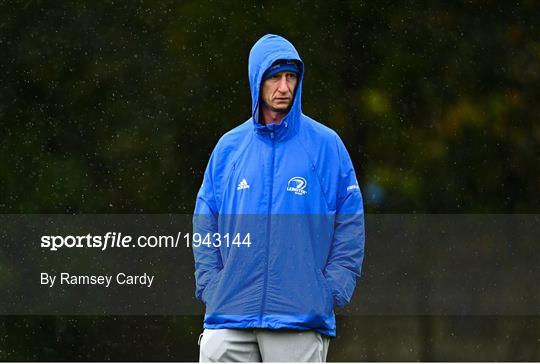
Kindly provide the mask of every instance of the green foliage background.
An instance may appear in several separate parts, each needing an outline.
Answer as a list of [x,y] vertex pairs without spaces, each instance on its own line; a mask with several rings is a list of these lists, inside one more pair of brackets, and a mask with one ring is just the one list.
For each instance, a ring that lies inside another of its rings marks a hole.
[[[59,1],[4,1],[0,3],[0,181],[0,212],[8,213],[191,213],[207,158],[219,136],[251,116],[246,57],[253,43],[266,32],[283,35],[294,43],[306,64],[303,112],[339,131],[354,161],[368,213],[535,213],[539,207],[540,103],[540,6],[535,1],[485,1],[377,2],[353,1],[306,2],[127,1],[111,2]],[[535,317],[339,317],[338,337],[330,351],[329,360],[540,360],[540,321]],[[201,317],[3,317],[0,326],[0,360],[197,360],[197,342]]]

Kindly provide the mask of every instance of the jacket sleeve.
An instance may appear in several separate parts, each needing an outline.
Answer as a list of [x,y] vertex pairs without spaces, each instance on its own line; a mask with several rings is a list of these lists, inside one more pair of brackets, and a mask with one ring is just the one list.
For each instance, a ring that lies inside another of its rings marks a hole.
[[[210,242],[214,242],[213,234],[218,231],[218,212],[214,190],[213,172],[215,159],[216,150],[214,150],[211,156],[204,174],[203,182],[197,195],[195,209],[193,219],[193,235],[200,234],[201,242],[209,233]],[[219,248],[202,244],[198,246],[192,244],[195,263],[195,278],[196,284],[195,297],[207,304],[207,297],[205,288],[216,278],[223,266]]]
[[337,184],[336,211],[333,240],[324,274],[332,290],[335,305],[339,308],[346,306],[351,300],[356,284],[357,277],[361,276],[364,253],[365,234],[364,225],[364,213],[362,196],[350,157],[341,139],[337,135],[337,146],[339,162],[339,174]]

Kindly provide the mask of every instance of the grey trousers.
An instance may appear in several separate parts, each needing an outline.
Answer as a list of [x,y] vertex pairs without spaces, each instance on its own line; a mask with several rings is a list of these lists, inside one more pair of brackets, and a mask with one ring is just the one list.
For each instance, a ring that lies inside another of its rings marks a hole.
[[306,331],[255,329],[205,329],[199,338],[200,353],[199,362],[319,362],[326,362],[330,338],[312,330]]

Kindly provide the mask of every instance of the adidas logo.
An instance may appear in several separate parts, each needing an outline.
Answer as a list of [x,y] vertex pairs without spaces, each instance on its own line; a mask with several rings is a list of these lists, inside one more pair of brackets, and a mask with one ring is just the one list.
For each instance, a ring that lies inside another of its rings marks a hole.
[[237,190],[241,190],[250,188],[250,187],[245,178],[244,179],[243,178],[239,184],[238,183]]

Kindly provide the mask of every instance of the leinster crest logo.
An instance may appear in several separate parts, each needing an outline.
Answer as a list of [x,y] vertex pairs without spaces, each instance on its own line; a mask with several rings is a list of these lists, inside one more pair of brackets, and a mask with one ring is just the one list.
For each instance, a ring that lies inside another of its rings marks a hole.
[[301,177],[293,177],[288,181],[287,190],[293,192],[297,195],[304,195],[308,192],[306,190],[307,184],[307,182],[305,178]]

